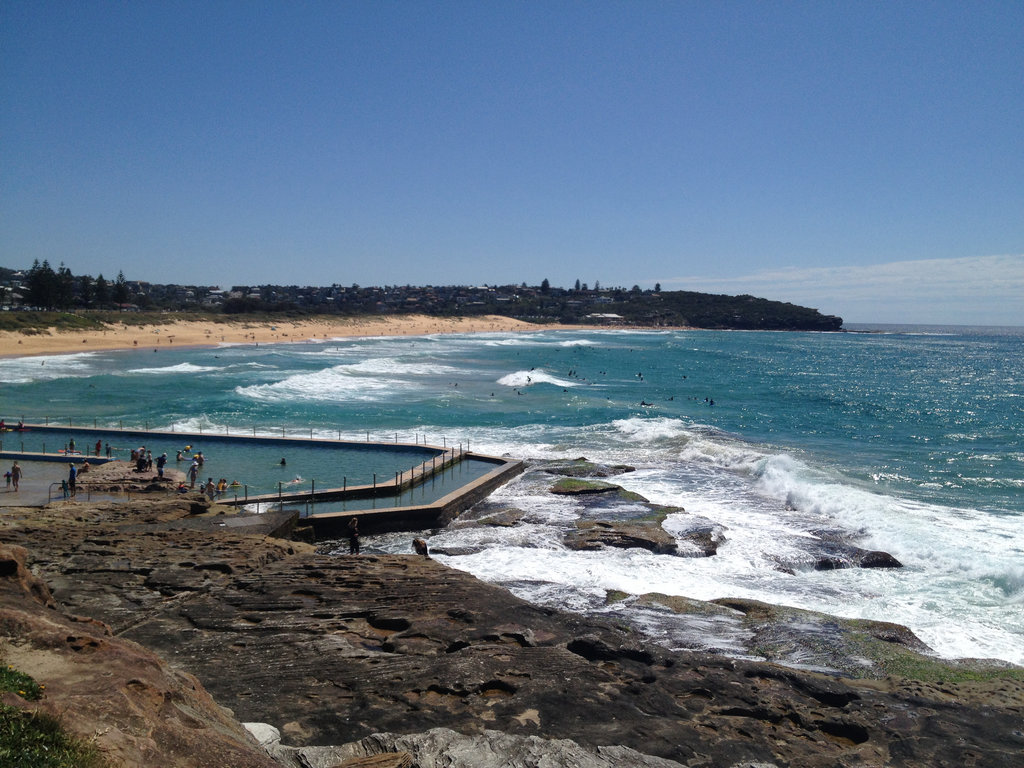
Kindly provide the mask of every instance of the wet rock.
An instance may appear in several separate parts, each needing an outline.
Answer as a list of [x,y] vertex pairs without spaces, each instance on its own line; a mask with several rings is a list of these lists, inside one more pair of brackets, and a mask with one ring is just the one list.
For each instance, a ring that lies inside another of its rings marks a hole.
[[550,489],[551,493],[559,495],[571,495],[600,494],[612,492],[623,492],[624,489],[617,485],[598,480],[585,480],[573,478],[566,478],[555,483]]
[[932,650],[907,628],[893,623],[843,618],[817,612],[754,601],[731,598],[711,601],[718,605],[738,611],[744,615],[744,623],[751,633],[750,647],[769,660],[799,668],[828,672],[856,678],[881,678],[896,674],[905,674],[910,665],[928,665]]
[[610,477],[634,471],[635,467],[627,465],[615,465],[597,464],[582,457],[569,462],[556,462],[545,465],[539,468],[546,473],[575,478],[601,478]]
[[881,551],[869,551],[861,555],[859,561],[859,566],[863,568],[902,568],[903,564],[889,553]]
[[624,548],[640,548],[659,554],[675,554],[679,549],[674,537],[667,533],[659,524],[647,523],[582,520],[576,523],[577,529],[566,534],[563,540],[565,546],[571,549],[583,551],[599,550],[607,547]]
[[676,554],[684,556],[710,557],[717,554],[718,549],[726,540],[724,529],[720,524],[702,517],[686,515],[680,515],[674,518],[671,532],[682,544]]

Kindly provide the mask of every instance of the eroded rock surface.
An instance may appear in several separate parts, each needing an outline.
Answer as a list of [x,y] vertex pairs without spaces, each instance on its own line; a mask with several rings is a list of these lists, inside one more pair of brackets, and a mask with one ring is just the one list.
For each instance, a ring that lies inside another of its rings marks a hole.
[[12,694],[4,694],[3,703],[30,711],[44,712],[62,719],[65,727],[83,739],[93,741],[111,765],[195,768],[218,765],[246,768],[274,768],[275,763],[255,747],[256,743],[230,714],[218,705],[193,676],[164,662],[160,657],[135,643],[115,637],[103,623],[87,618],[67,615],[57,610],[45,586],[25,568],[25,549],[0,544],[0,650],[5,661],[47,687],[43,699],[29,703]]

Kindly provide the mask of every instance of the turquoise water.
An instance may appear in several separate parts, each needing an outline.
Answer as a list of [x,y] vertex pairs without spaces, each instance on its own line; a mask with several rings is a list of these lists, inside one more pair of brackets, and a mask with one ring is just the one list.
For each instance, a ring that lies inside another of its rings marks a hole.
[[[0,360],[0,415],[11,420],[73,419],[163,429],[274,433],[283,429],[322,437],[460,443],[480,452],[539,458],[584,456],[638,467],[618,482],[656,502],[678,505],[721,526],[727,541],[714,558],[665,558],[634,551],[575,553],[560,547],[560,530],[579,513],[572,500],[555,499],[523,477],[498,491],[493,499],[530,510],[523,525],[484,534],[456,529],[434,533],[432,544],[471,553],[444,561],[511,588],[528,599],[590,610],[602,605],[605,589],[682,594],[701,599],[736,596],[907,624],[942,655],[998,657],[1024,664],[1024,329],[902,328],[885,333],[649,332],[601,331],[351,339],[274,346],[114,352]],[[859,546],[888,550],[907,565],[900,571],[815,571],[802,567],[806,541],[836,530],[859,538]]]
[[441,451],[415,446],[383,446],[330,442],[314,443],[292,434],[274,435],[274,439],[249,440],[250,434],[229,439],[220,434],[171,435],[164,432],[123,432],[100,435],[101,447],[98,455],[95,451],[97,436],[84,429],[77,429],[72,426],[0,433],[0,447],[8,450],[51,453],[69,449],[72,439],[77,453],[106,457],[106,446],[110,445],[112,458],[130,461],[132,450],[143,448],[157,457],[166,452],[169,468],[187,472],[193,457],[201,452],[204,458],[198,481],[226,479],[229,483],[238,481],[240,497],[279,492],[306,492],[391,481],[400,472],[407,472],[439,455]]

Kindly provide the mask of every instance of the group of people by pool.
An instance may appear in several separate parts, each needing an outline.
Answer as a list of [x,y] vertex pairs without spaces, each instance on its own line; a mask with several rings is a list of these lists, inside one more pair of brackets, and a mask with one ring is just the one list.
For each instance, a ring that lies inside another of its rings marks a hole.
[[[216,483],[211,476],[205,483],[201,483],[199,487],[199,493],[206,496],[211,501],[227,493],[229,488],[238,488],[242,485],[236,480],[228,483],[227,479],[222,477]],[[186,486],[183,482],[179,484],[178,489],[180,493],[186,493],[195,485]]]

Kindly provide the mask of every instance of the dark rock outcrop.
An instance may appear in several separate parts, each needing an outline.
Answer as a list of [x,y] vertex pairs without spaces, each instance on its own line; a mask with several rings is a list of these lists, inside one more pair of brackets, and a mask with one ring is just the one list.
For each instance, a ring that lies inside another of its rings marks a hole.
[[606,547],[625,548],[640,548],[659,554],[677,554],[678,546],[674,538],[661,527],[660,522],[655,523],[588,521],[578,521],[576,530],[568,533],[564,539],[564,543],[568,548],[576,550],[599,550]]
[[567,462],[558,461],[539,465],[543,471],[552,474],[575,478],[605,478],[635,471],[635,467],[627,465],[609,465],[594,463],[583,457]]

